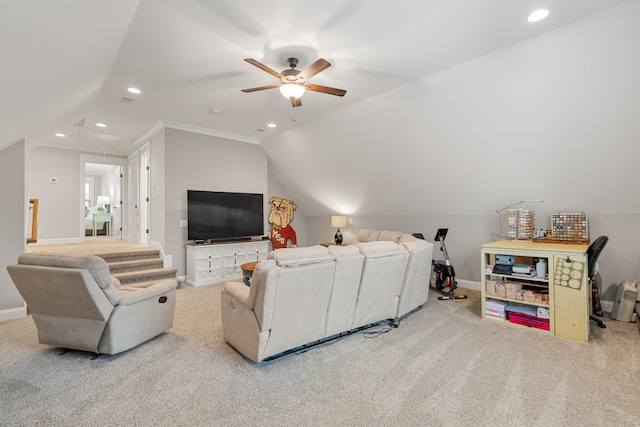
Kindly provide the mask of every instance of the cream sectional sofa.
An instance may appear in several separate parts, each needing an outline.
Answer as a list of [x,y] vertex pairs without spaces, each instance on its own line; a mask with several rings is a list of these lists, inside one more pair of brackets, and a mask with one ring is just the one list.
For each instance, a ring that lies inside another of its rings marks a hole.
[[223,286],[221,307],[224,340],[252,361],[257,362],[303,345],[321,341],[387,319],[397,320],[427,302],[429,292],[429,281],[434,244],[400,232],[386,231],[379,232],[366,229],[358,233],[352,245],[277,249],[269,254],[268,259],[257,264],[249,288],[241,282],[228,282]]

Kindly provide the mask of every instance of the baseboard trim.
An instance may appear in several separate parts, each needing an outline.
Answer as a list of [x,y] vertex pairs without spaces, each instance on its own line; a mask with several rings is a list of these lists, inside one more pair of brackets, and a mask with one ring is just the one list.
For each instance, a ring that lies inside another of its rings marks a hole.
[[25,303],[22,307],[12,308],[10,309],[0,310],[0,322],[22,318],[27,317],[27,307]]
[[482,283],[473,281],[460,279],[456,279],[458,287],[459,288],[463,288],[481,291],[481,284]]
[[161,244],[159,242],[153,241],[149,241],[148,246],[149,246],[160,251],[160,256],[163,260],[163,267],[166,268],[172,268],[172,255],[169,255],[165,254]]

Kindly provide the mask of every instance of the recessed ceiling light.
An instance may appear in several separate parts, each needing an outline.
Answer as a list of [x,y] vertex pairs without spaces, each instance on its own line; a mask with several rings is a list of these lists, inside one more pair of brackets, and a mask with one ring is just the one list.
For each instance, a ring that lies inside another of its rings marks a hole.
[[534,12],[527,18],[528,22],[536,22],[540,21],[544,19],[549,15],[549,11],[545,9],[541,9]]
[[141,90],[137,88],[133,87],[131,87],[127,89],[128,91],[129,92],[133,94],[141,94]]
[[60,137],[66,137],[66,135],[62,133],[56,133],[55,136]]
[[96,123],[97,128],[98,127],[105,128],[106,126],[106,124],[102,123]]
[[274,128],[278,126],[274,123],[269,123],[267,126],[270,128]]

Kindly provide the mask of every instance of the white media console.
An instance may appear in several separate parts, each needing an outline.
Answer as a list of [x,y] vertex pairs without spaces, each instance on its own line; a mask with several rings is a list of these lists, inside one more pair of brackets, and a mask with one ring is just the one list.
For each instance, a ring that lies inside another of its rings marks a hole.
[[265,260],[269,249],[269,240],[253,241],[207,244],[186,244],[186,256],[187,284],[197,287],[223,282],[241,280],[242,274],[241,265],[248,262]]

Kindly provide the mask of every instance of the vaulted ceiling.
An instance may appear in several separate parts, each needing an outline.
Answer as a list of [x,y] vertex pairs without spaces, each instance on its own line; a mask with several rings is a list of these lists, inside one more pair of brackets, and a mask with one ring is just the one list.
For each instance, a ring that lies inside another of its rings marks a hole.
[[[0,1],[0,150],[24,137],[30,146],[43,145],[119,155],[129,154],[160,121],[207,129],[239,139],[257,141],[300,126],[443,70],[563,26],[619,4],[624,0],[457,0],[395,0],[329,0],[318,2],[283,0],[58,0]],[[274,77],[243,61],[251,57],[278,71],[287,68],[286,58],[298,57],[301,70],[320,57],[327,59],[333,66],[312,78],[313,83],[348,90],[344,98],[314,92],[305,94],[302,107],[294,108],[277,90],[243,93],[240,89],[277,83]],[[552,11],[547,19],[533,25],[525,18],[541,6]],[[128,87],[138,87],[142,94],[127,93]]]

